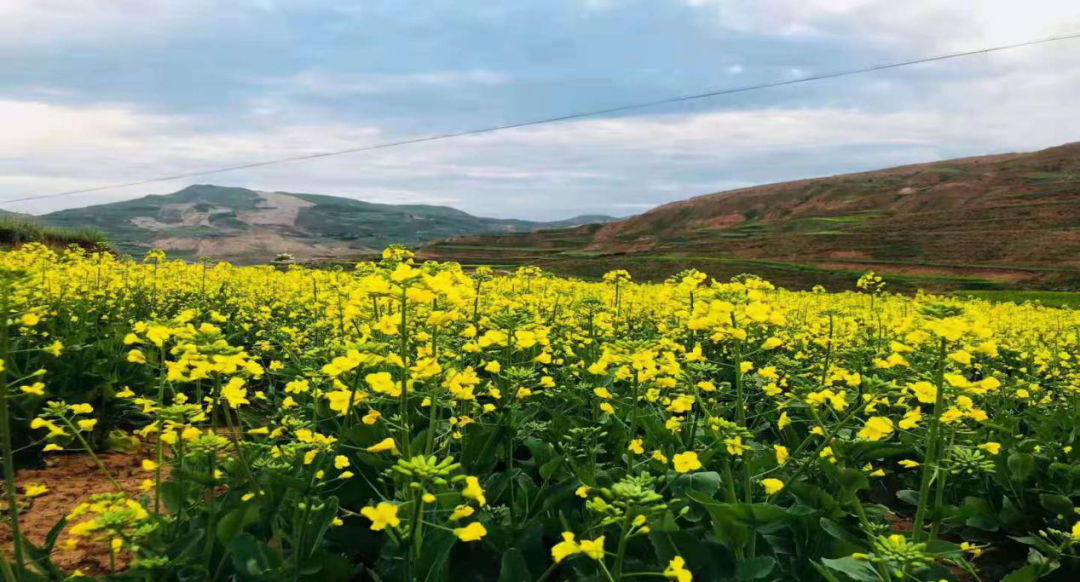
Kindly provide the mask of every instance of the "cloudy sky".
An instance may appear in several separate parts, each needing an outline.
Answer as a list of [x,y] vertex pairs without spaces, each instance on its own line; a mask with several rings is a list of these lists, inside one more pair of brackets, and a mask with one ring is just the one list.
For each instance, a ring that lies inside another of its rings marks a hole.
[[[0,0],[0,201],[494,125],[1035,39],[1080,32],[1080,2],[1070,0],[618,0]],[[4,205],[0,208],[35,213],[170,192],[194,182],[338,195],[379,202],[448,204],[479,215],[551,219],[585,213],[634,214],[668,201],[735,187],[968,155],[1035,149],[1080,140],[1080,39],[998,53],[531,128],[61,198]]]

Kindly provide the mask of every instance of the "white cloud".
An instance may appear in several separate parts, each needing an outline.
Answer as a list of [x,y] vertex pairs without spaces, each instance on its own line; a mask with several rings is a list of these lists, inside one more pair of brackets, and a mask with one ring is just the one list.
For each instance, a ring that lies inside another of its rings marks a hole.
[[978,0],[974,1],[912,0],[903,1],[887,0],[677,0],[683,4],[707,11],[719,28],[769,36],[828,36],[850,39],[865,39],[920,50],[969,50],[975,48],[1020,42],[1037,38],[1080,32],[1080,3],[1075,0]]
[[167,0],[3,0],[0,4],[0,44],[39,45],[55,45],[95,39],[107,39],[118,33],[141,35],[153,35],[171,29],[182,29],[186,23],[209,16],[211,3],[205,0],[189,0],[182,2]]
[[[856,106],[787,107],[583,120],[276,166],[11,206],[6,209],[38,212],[172,191],[198,181],[276,190],[324,193],[382,202],[450,204],[483,215],[555,218],[583,212],[607,211],[616,214],[702,193],[753,184],[965,155],[1038,148],[1074,140],[1080,135],[1080,119],[1066,113],[1080,96],[1080,68],[1033,70],[1017,66],[990,75],[935,84],[935,91],[894,110],[877,111]],[[257,123],[244,130],[213,130],[200,119],[144,113],[124,106],[66,106],[41,102],[0,100],[0,124],[8,128],[0,140],[0,200],[90,187],[308,153],[349,148],[402,138],[375,127],[322,121],[303,123]],[[872,89],[895,91],[895,86],[867,84]]]
[[[87,42],[120,42],[126,39],[150,39],[160,41],[168,37],[189,36],[200,31],[207,23],[230,22],[235,25],[250,21],[260,16],[281,12],[290,5],[285,0],[0,0],[0,43],[25,47],[38,46],[49,48]],[[327,0],[325,4],[333,6],[334,2]],[[312,4],[320,0],[309,0]]]
[[[482,215],[556,218],[584,212],[608,211],[614,214],[703,193],[752,184],[959,156],[1040,148],[1080,139],[1080,118],[1072,113],[1080,97],[1080,40],[992,55],[819,84],[813,101],[803,100],[805,86],[793,87],[772,106],[724,111],[707,110],[725,101],[702,102],[689,113],[582,120],[197,178],[0,208],[39,212],[176,190],[192,182],[213,182],[265,189],[325,193],[383,202],[445,203]],[[410,137],[377,125],[342,122],[339,110],[296,97],[301,93],[332,94],[400,91],[412,86],[484,86],[509,82],[503,74],[486,69],[352,76],[324,69],[266,81],[266,91],[246,98],[247,110],[224,130],[211,118],[148,112],[128,104],[60,105],[70,97],[40,89],[22,100],[0,99],[0,200],[91,187],[309,153],[350,148]],[[893,5],[865,0],[762,0],[745,4],[724,26],[767,34],[860,35],[861,39],[886,40],[924,26],[911,42],[933,36],[947,43],[983,42],[968,23],[958,20],[954,4],[915,0],[909,13],[895,15]],[[1024,34],[1048,32],[1080,11],[1080,5],[1060,7],[1058,21],[1016,16]],[[728,3],[695,0],[712,17],[722,14]],[[0,35],[12,25],[2,17],[13,4],[0,4]],[[39,6],[59,3],[18,1],[14,4]],[[84,0],[73,6],[114,4]],[[1025,3],[1037,13],[1042,0]],[[164,2],[147,1],[168,13]],[[987,13],[999,4],[987,2]],[[210,0],[192,0],[192,7]]]

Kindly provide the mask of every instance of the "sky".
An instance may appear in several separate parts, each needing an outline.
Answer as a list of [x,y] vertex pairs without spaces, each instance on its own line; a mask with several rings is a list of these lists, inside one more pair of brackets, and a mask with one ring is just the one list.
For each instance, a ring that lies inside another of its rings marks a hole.
[[1080,140],[1080,40],[1068,40],[1004,52],[469,137],[186,179],[6,205],[1,201],[472,129],[1043,38],[1080,32],[1080,2],[1073,0],[590,0],[0,0],[0,209],[36,214],[175,191],[193,183],[336,195],[376,202],[444,204],[483,216],[549,220],[584,214],[632,215],[670,201],[744,186],[972,155],[1033,150]]

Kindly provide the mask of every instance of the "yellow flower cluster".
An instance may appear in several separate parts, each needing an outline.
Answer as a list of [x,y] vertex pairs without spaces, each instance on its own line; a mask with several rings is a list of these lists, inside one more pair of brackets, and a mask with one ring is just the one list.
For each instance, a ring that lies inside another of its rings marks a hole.
[[[390,248],[379,263],[361,263],[352,269],[191,264],[156,254],[147,263],[31,245],[0,255],[0,268],[24,273],[5,298],[20,351],[0,358],[0,373],[22,410],[33,410],[28,439],[48,452],[105,442],[116,428],[135,429],[154,444],[154,455],[143,462],[155,506],[123,497],[96,498],[72,514],[73,538],[130,537],[147,522],[162,523],[161,482],[197,473],[203,499],[296,508],[301,522],[326,507],[335,520],[357,519],[390,540],[405,560],[415,560],[432,530],[478,547],[509,535],[527,518],[546,530],[554,563],[584,555],[572,565],[620,572],[631,539],[658,528],[694,527],[706,514],[688,509],[705,494],[725,503],[790,503],[812,485],[829,494],[855,483],[841,504],[854,506],[863,479],[919,492],[918,537],[937,499],[993,498],[1015,493],[1007,480],[977,478],[994,472],[1074,465],[1071,435],[1058,420],[1080,413],[1080,312],[943,296],[886,294],[883,279],[870,273],[858,282],[861,293],[788,292],[752,276],[721,283],[693,270],[660,284],[635,282],[622,270],[594,282],[552,277],[533,267],[499,275],[486,268],[470,274],[455,264],[420,263],[410,252]],[[688,582],[695,565],[668,553],[648,573]],[[94,361],[101,385],[71,386],[73,360]],[[763,540],[742,540],[736,553],[747,556]],[[869,536],[888,526],[859,517]],[[558,486],[574,504],[544,499]],[[93,322],[96,336],[87,336],[79,322]],[[605,537],[621,550],[605,552]],[[272,488],[290,483],[287,495]],[[28,498],[45,492],[27,487]]]

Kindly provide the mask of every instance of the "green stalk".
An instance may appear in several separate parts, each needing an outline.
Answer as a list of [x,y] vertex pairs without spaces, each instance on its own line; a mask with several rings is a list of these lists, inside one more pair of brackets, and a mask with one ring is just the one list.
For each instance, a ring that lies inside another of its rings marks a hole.
[[14,571],[12,570],[10,565],[4,552],[0,552],[0,573],[2,573],[5,582],[17,582]]
[[482,284],[482,280],[477,280],[475,290],[473,310],[473,326],[478,329],[479,326],[478,321],[478,309],[480,297],[480,292]]
[[628,473],[632,472],[633,460],[633,456],[629,451],[629,446],[634,437],[637,428],[638,418],[640,382],[635,371],[631,394],[631,421],[627,435],[626,442],[622,452],[627,456],[627,469]]
[[[155,486],[154,515],[160,516],[161,492],[161,466],[163,462],[163,445],[160,437],[164,429],[164,423],[158,420],[158,437],[155,448],[156,449]],[[159,373],[159,386],[157,402],[159,409],[164,409],[165,374],[163,368]],[[165,357],[164,344],[159,349],[159,362],[162,367],[165,363]]]
[[[18,507],[16,499],[16,483],[8,399],[8,387],[6,379],[6,371],[0,371],[0,435],[3,447],[5,488],[12,531],[16,567],[15,580],[20,580],[25,567],[25,560],[23,552],[23,539],[18,514]],[[5,302],[0,308],[0,357],[7,365],[9,352],[7,318],[8,314]]]
[[691,409],[690,413],[691,421],[689,431],[689,436],[685,446],[687,450],[692,450],[696,437],[698,421],[700,415],[699,411],[702,407],[701,401],[702,397],[696,382],[693,385],[693,395],[696,406]]
[[829,340],[826,348],[826,352],[823,364],[822,376],[819,384],[824,388],[826,383],[832,354],[834,330],[834,317],[831,312],[829,315]]
[[177,466],[178,471],[176,475],[178,483],[179,501],[178,513],[179,517],[178,522],[182,522],[183,520],[186,501],[185,492],[185,485],[183,477],[184,465],[184,440],[181,438],[178,443],[177,456],[178,461]]
[[615,566],[614,577],[617,580],[621,580],[624,560],[632,524],[633,511],[628,511],[624,517],[621,526],[621,533],[617,551]]
[[726,485],[725,494],[725,501],[732,504],[737,503],[737,495],[734,486],[734,482],[729,455],[728,456],[726,453],[720,457],[723,461],[722,466],[724,473],[724,480]]
[[[735,344],[734,365],[734,376],[736,391],[736,419],[738,426],[742,428],[746,428],[746,403],[743,373],[741,368],[742,360],[742,350],[743,344],[742,340],[737,340]],[[753,491],[749,465],[743,460],[740,465],[744,486],[744,498],[746,503],[752,503]],[[748,547],[748,557],[753,558],[756,553],[756,546],[757,536],[756,531],[752,531]],[[732,325],[735,326],[734,314],[732,314]]]
[[[858,517],[861,525],[868,539],[869,545],[872,549],[876,540],[873,531],[872,525],[869,520],[861,501],[859,500],[856,492],[852,491],[850,494],[851,501]],[[886,582],[890,582],[892,577],[887,566],[880,563],[877,567],[878,574]]]
[[[832,442],[841,429],[865,407],[866,400],[853,407],[848,414],[840,419],[811,454],[812,458],[819,455],[821,451]],[[787,482],[795,482],[811,465],[811,463],[803,463],[796,471],[796,472],[786,479]],[[796,458],[810,441],[810,437],[806,437],[800,444],[790,455],[791,458]],[[760,477],[780,469],[786,465],[780,465],[764,473],[757,475]],[[819,418],[815,414],[815,419]],[[820,421],[816,420],[820,425]]]
[[400,356],[404,365],[402,373],[401,386],[399,402],[399,413],[401,417],[402,429],[400,438],[403,457],[407,459],[411,457],[410,445],[411,435],[408,419],[408,399],[407,388],[409,371],[408,364],[407,308],[407,302],[406,287],[402,283],[401,302],[401,316],[399,332],[401,336],[400,349]]
[[100,459],[94,452],[90,445],[81,434],[79,430],[65,415],[62,420],[72,432],[83,448],[114,487],[118,493],[126,494],[125,491],[114,478]]
[[345,418],[346,426],[351,427],[354,423],[353,415],[352,415],[356,394],[359,387],[361,376],[361,368],[358,367],[355,374],[351,388],[349,400],[346,407]]
[[[935,494],[934,507],[937,508],[942,506],[944,502],[944,498],[948,479],[948,472],[941,471],[935,481]],[[930,540],[936,539],[940,530],[941,520],[935,520],[931,526]],[[948,437],[948,446],[951,446],[955,432]],[[948,449],[947,448],[942,451],[943,452]]]
[[226,409],[224,412],[228,428],[231,441],[251,486],[261,495],[261,488],[255,479],[254,475],[241,447],[239,433],[237,428],[232,421],[230,412]]
[[937,391],[930,427],[925,463],[923,469],[919,493],[919,502],[913,527],[913,538],[916,542],[923,538],[923,528],[929,503],[929,496],[931,483],[937,472],[938,454],[940,435],[940,419],[944,402],[944,370],[946,354],[946,340],[942,338],[939,350],[939,357],[935,377],[935,383]]
[[[505,427],[504,454],[506,458],[506,471],[508,475],[513,470],[513,456],[514,452],[513,439],[514,436],[512,431],[513,421],[512,417],[513,409],[508,403],[505,416]],[[511,517],[511,523],[517,524],[517,515],[515,489],[515,479],[511,479],[508,486],[510,499],[509,510]]]
[[742,341],[738,340],[735,345],[734,364],[734,378],[736,390],[736,421],[739,427],[745,428],[746,424],[745,396],[743,382],[743,374],[741,369],[742,345]]
[[[429,410],[429,417],[427,441],[425,448],[425,454],[430,456],[434,448],[434,444],[436,429],[439,414],[439,387],[437,381],[431,391],[431,400]],[[432,325],[431,331],[432,339],[432,358],[438,358],[438,329]]]
[[[206,561],[206,569],[208,576],[211,572],[212,556],[216,534],[216,494],[212,483],[206,493],[208,509],[207,527],[205,537],[204,554]],[[216,469],[216,448],[211,448],[209,462],[209,475],[211,482],[215,480],[214,476]],[[216,426],[218,404],[215,400],[211,405],[211,424],[210,429],[212,433]],[[215,381],[216,388],[220,391],[220,381]]]

